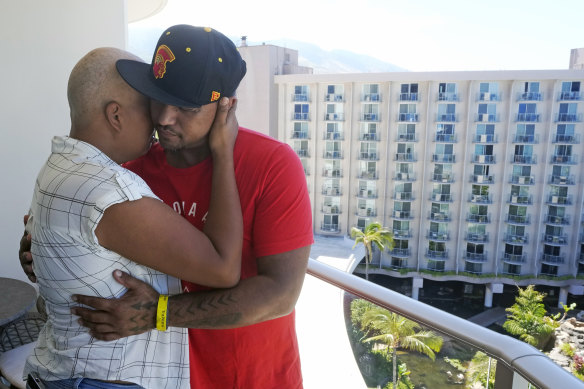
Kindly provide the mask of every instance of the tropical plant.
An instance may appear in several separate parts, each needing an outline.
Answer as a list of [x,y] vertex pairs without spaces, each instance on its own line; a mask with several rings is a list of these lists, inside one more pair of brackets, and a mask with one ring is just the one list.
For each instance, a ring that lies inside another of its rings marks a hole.
[[372,259],[374,246],[378,248],[381,252],[386,248],[392,251],[394,244],[392,233],[378,222],[373,222],[369,224],[362,230],[356,227],[351,228],[351,238],[356,240],[353,246],[353,250],[358,244],[362,244],[365,248],[365,259],[366,265],[365,276],[368,281],[368,266]]
[[471,384],[480,383],[483,388],[490,389],[494,388],[496,369],[496,360],[491,358],[486,354],[480,351],[478,351],[474,356],[469,364],[466,374],[467,382]]
[[529,285],[524,289],[518,287],[519,294],[515,300],[515,304],[505,310],[510,313],[502,327],[507,331],[525,342],[539,348],[543,348],[553,332],[559,325],[557,321],[559,314],[553,317],[547,316],[545,306],[542,301],[547,294],[536,291],[533,285]]
[[435,360],[435,352],[439,352],[443,343],[443,338],[430,331],[423,330],[418,323],[382,308],[376,306],[364,313],[362,317],[361,327],[365,330],[373,331],[376,335],[364,339],[364,342],[381,342],[387,345],[392,354],[393,376],[393,388],[396,389],[398,380],[397,363],[397,349],[405,349],[421,353]]

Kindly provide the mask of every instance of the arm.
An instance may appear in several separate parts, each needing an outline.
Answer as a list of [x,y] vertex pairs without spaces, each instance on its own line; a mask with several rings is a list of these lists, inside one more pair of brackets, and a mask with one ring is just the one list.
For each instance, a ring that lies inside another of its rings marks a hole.
[[[303,284],[310,248],[306,246],[295,250],[258,259],[258,275],[242,280],[235,288],[205,292],[193,292],[173,296],[169,299],[168,326],[195,328],[220,329],[240,327],[280,317],[290,313],[294,308]],[[73,313],[81,317],[81,324],[89,328],[92,335],[101,340],[112,340],[144,332],[155,328],[155,322],[158,294],[148,285],[120,272],[121,276],[115,277],[130,290],[119,300],[110,300],[78,295],[76,301],[96,309],[74,308]]]
[[229,99],[224,98],[218,108],[209,139],[214,167],[213,171],[211,201],[209,215],[204,234],[162,202],[152,198],[144,197],[135,201],[126,201],[107,208],[95,231],[101,245],[133,261],[179,278],[214,287],[228,287],[236,284],[240,275],[243,232],[241,210],[235,179],[233,157],[233,149],[238,127],[234,112],[237,102],[230,106]]
[[[19,258],[21,266],[24,272],[28,278],[31,282],[36,283],[36,276],[33,270],[32,265],[32,256],[30,252],[31,246],[31,235],[25,230],[23,235],[20,241],[19,250]],[[29,216],[30,215],[24,215],[24,225],[26,226]]]

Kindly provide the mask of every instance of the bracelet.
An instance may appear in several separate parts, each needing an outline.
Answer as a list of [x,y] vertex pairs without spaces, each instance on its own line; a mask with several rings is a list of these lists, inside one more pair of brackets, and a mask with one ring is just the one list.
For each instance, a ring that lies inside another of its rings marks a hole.
[[168,295],[163,295],[161,294],[158,301],[156,321],[156,329],[160,331],[166,331],[167,327],[167,317]]

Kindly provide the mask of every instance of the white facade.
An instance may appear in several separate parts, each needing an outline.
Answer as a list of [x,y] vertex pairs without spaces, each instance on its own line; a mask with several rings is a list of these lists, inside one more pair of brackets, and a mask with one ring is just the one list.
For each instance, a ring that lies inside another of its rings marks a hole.
[[584,148],[581,138],[582,131],[584,70],[559,70],[555,71],[516,71],[303,75],[276,76],[279,89],[278,135],[296,150],[304,165],[313,207],[315,234],[348,235],[352,227],[362,228],[371,221],[379,221],[392,230],[396,244],[394,251],[383,253],[379,267],[398,274],[416,273],[441,274],[478,283],[498,282],[499,277],[532,279],[545,278],[540,283],[571,288],[570,293],[582,294],[582,280],[577,278],[584,275],[583,220],[584,170],[581,166]]

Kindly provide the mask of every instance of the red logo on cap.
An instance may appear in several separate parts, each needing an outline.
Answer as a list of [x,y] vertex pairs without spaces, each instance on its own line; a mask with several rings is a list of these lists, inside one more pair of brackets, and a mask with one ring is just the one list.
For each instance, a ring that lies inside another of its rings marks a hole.
[[175,56],[170,49],[170,48],[165,45],[161,45],[157,50],[154,60],[153,68],[153,72],[156,79],[162,78],[166,72],[166,63],[171,62],[175,60]]
[[220,93],[216,91],[212,91],[211,100],[211,102],[216,101],[220,98]]

